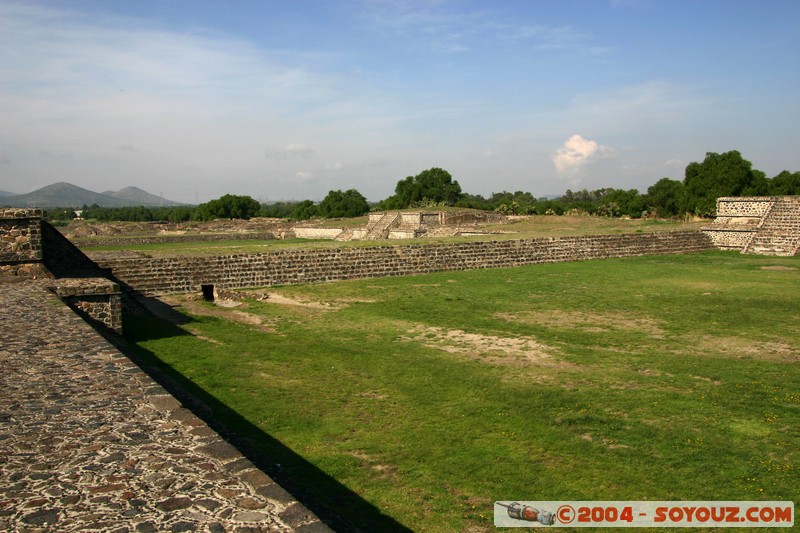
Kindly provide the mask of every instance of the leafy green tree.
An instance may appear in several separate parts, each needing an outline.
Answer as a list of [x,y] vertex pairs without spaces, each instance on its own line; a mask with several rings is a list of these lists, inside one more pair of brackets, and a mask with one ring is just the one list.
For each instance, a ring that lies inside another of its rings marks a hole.
[[76,216],[75,210],[71,208],[57,208],[46,211],[46,215],[48,220],[52,222],[55,221],[64,222],[73,220]]
[[753,169],[751,162],[744,159],[738,151],[731,151],[721,154],[709,152],[702,163],[694,162],[686,166],[684,184],[686,197],[686,209],[700,216],[713,216],[716,209],[716,199],[725,196],[757,195],[766,194],[769,184],[763,172]]
[[664,177],[653,185],[648,188],[647,193],[650,207],[661,217],[666,217],[675,216],[682,212],[682,208],[684,191],[684,186],[682,182]]
[[792,173],[785,170],[770,180],[768,195],[800,195],[800,171]]
[[535,205],[537,201],[530,192],[517,191],[513,193],[505,191],[498,193],[493,193],[491,197],[488,201],[491,209],[507,214],[529,214],[535,212]]
[[491,202],[479,194],[475,195],[464,193],[455,205],[458,207],[473,209],[489,210],[493,209]]
[[624,190],[622,189],[604,189],[597,195],[601,196],[598,208],[598,213],[607,216],[628,216],[634,218],[640,218],[647,209],[647,203],[645,197],[639,193],[637,189]]
[[258,216],[276,218],[289,218],[292,212],[299,202],[293,201],[280,201],[262,205],[262,206]]
[[535,214],[542,215],[563,215],[565,211],[564,204],[556,200],[543,200],[536,203]]
[[354,189],[351,189],[344,192],[340,190],[331,190],[328,194],[318,206],[318,214],[323,217],[328,218],[358,217],[369,212],[369,204],[364,196]]
[[290,215],[289,218],[293,220],[307,220],[316,216],[318,216],[318,209],[314,202],[310,200],[304,200],[304,201],[297,203]]
[[435,167],[424,171],[413,177],[409,176],[397,183],[394,196],[388,198],[382,202],[381,207],[387,209],[405,209],[415,203],[421,204],[425,202],[440,203],[447,205],[455,205],[463,194],[460,186],[446,170]]
[[185,222],[191,220],[195,208],[188,206],[177,206],[173,207],[169,207],[161,208],[155,211],[154,214],[157,220],[167,220],[171,222]]
[[211,220],[219,218],[238,219],[248,219],[258,215],[261,208],[260,204],[254,199],[249,196],[243,196],[227,194],[219,198],[200,205],[196,209],[193,217],[197,220]]
[[[585,189],[575,192],[568,189],[563,196],[557,200],[561,207],[560,212],[576,209],[592,214],[597,213],[600,206],[601,199],[605,196],[606,192],[614,189],[600,189],[593,191],[589,191]],[[548,208],[552,211],[559,211]]]

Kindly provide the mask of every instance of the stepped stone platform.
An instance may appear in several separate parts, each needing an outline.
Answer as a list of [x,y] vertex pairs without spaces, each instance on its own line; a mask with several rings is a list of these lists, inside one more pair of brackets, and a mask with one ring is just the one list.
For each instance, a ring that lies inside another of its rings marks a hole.
[[716,218],[712,224],[702,229],[711,239],[715,246],[721,249],[738,250],[746,254],[752,254],[782,256],[793,256],[800,253],[800,196],[775,196],[773,197],[722,197],[717,199]]
[[0,284],[0,410],[0,531],[111,531],[116,532],[195,531],[222,532],[295,531],[302,532],[331,531],[320,520],[185,407],[89,325],[48,288],[48,280],[19,280]]
[[421,237],[432,237],[455,236],[460,235],[464,232],[479,233],[479,226],[491,223],[501,223],[507,220],[505,216],[500,213],[467,211],[447,212],[443,211],[429,212],[423,211],[415,212],[381,211],[369,213],[367,226],[363,228],[351,228],[343,231],[334,238],[339,241],[356,240],[405,239],[415,239]]

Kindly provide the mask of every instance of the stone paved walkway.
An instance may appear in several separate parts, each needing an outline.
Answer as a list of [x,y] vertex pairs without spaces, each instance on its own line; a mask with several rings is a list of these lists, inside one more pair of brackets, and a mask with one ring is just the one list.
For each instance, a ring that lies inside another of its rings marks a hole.
[[111,531],[116,532],[183,531],[236,532],[265,531],[330,531],[321,521],[195,416],[37,282],[0,284],[0,511],[0,531]]

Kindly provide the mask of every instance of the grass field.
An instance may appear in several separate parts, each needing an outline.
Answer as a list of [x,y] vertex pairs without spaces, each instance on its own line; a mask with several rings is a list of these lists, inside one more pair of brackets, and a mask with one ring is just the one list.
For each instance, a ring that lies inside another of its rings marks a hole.
[[235,308],[194,301],[181,303],[191,319],[180,327],[155,319],[126,317],[125,334],[147,363],[171,373],[202,398],[220,420],[276,465],[271,473],[289,478],[298,489],[343,518],[344,526],[366,530],[490,531],[495,500],[800,500],[800,259],[747,256],[722,251],[699,254],[632,258],[274,288],[265,301],[252,298]]

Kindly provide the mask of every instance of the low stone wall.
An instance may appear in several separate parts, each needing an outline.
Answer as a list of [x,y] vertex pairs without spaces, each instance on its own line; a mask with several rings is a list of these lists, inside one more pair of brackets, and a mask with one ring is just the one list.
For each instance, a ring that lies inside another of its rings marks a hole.
[[223,288],[235,288],[333,281],[364,278],[421,274],[432,272],[504,267],[556,262],[645,255],[687,253],[713,249],[710,239],[701,232],[683,232],[589,236],[438,244],[307,250],[291,250],[262,254],[201,257],[142,258],[98,261],[101,265],[112,269],[115,276],[132,289],[145,295],[153,295],[198,291],[201,285],[214,285]]
[[47,285],[51,290],[80,315],[89,321],[99,323],[116,333],[122,333],[122,294],[118,284],[104,278],[66,278],[54,280]]
[[43,218],[43,211],[36,209],[0,209],[0,276],[13,276],[20,279],[48,279],[49,288],[85,319],[118,333],[122,332],[122,293],[118,284],[106,278],[110,273],[103,270]]
[[35,209],[0,209],[0,274],[7,275],[25,275],[42,272],[40,265],[43,259],[43,251],[41,229],[41,220],[43,211]]
[[313,239],[334,239],[340,235],[344,230],[341,228],[324,228],[302,227],[293,227],[294,238]]
[[440,218],[439,223],[443,225],[454,225],[458,226],[463,225],[497,223],[501,223],[507,221],[507,217],[501,213],[495,212],[482,212],[469,211],[465,212],[444,212],[440,213]]
[[717,199],[717,208],[716,217],[747,218],[760,220],[775,202],[776,197],[721,197]]

